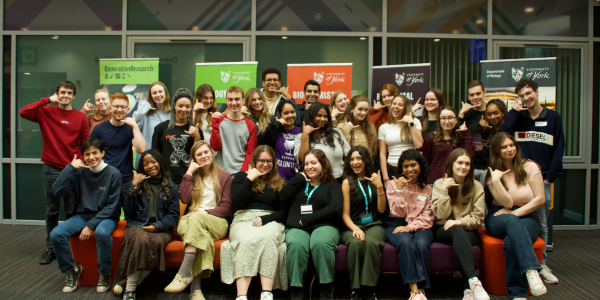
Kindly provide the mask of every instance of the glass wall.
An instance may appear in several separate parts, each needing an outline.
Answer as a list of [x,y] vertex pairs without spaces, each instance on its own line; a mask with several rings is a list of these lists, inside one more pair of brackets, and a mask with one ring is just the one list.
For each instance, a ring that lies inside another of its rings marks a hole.
[[121,56],[121,38],[117,36],[65,36],[20,36],[17,41],[16,93],[17,97],[16,156],[20,158],[39,158],[42,151],[42,139],[38,124],[24,119],[18,116],[18,112],[26,105],[38,101],[43,97],[48,97],[56,93],[56,84],[67,79],[76,84],[77,94],[71,105],[76,109],[81,109],[86,100],[93,97],[94,93],[99,86],[99,73],[98,64],[99,58],[113,58]]
[[[474,40],[454,39],[399,38],[388,38],[387,55],[387,65],[425,63],[431,63],[431,87],[435,87],[441,89],[446,95],[446,104],[459,108],[460,101],[467,101],[467,92],[466,87],[469,82],[480,78],[480,61],[486,58],[477,53],[485,53],[485,42],[482,43],[483,51],[474,49]],[[424,95],[415,95],[416,98],[426,96]]]

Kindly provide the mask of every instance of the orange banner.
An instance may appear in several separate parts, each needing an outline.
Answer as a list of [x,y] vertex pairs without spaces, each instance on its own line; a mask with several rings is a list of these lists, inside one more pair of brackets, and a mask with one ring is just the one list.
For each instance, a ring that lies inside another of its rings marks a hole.
[[305,101],[304,94],[304,86],[307,81],[312,79],[319,82],[321,94],[318,101],[329,105],[332,96],[337,90],[342,90],[351,98],[352,84],[352,63],[333,63],[331,64],[288,64],[287,77],[288,89],[291,96],[295,99],[296,103],[300,104]]

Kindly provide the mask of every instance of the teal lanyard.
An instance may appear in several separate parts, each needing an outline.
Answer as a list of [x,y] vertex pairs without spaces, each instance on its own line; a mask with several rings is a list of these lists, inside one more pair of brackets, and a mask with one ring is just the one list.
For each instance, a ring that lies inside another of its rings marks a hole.
[[320,184],[315,187],[309,194],[308,192],[309,186],[309,182],[306,183],[305,196],[307,196],[307,204],[309,203],[310,199],[312,196],[312,195],[316,189],[320,186]]
[[363,194],[365,199],[365,204],[366,210],[368,213],[368,208],[369,204],[372,200],[372,194],[370,184],[368,184],[368,194],[369,196],[367,200],[367,195],[365,194],[364,187],[363,189],[361,182],[357,178],[358,184]]

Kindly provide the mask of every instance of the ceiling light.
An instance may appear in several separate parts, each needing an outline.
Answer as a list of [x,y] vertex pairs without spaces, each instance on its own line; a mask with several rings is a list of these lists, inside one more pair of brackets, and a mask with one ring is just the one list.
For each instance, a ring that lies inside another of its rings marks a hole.
[[534,8],[532,7],[527,7],[526,9],[525,7],[525,11],[526,13],[530,13],[534,12]]
[[366,37],[360,37],[360,40],[366,40]]
[[433,40],[434,42],[438,42],[441,40],[438,38]]
[[31,73],[28,72],[24,73],[24,75],[31,75],[29,74]]
[[289,37],[285,36],[282,36],[282,39],[287,39]]
[[52,39],[56,39],[54,40],[59,39],[59,36],[58,35],[54,35],[53,37],[52,35]]
[[483,20],[479,19],[474,23],[479,24],[483,24]]

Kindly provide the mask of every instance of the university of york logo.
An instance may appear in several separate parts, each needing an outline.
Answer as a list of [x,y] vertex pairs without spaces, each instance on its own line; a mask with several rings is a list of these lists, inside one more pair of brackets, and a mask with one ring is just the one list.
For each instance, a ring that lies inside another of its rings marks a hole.
[[221,71],[221,78],[223,82],[223,83],[227,83],[231,76],[231,71],[225,72]]
[[524,73],[524,67],[518,68],[514,68],[514,66],[511,70],[512,76],[513,79],[517,82],[521,79]]
[[405,77],[405,73],[400,74],[396,73],[395,76],[395,80],[399,87],[400,86],[401,86],[404,81]]
[[323,80],[324,78],[324,72],[319,73],[315,72],[314,73],[314,80],[318,82],[320,85]]

